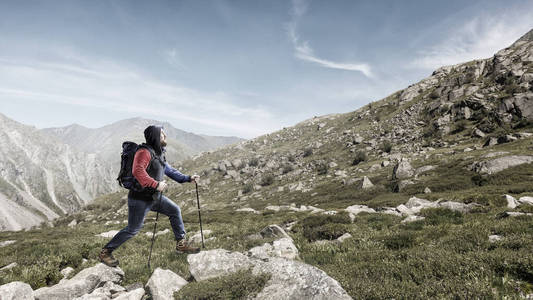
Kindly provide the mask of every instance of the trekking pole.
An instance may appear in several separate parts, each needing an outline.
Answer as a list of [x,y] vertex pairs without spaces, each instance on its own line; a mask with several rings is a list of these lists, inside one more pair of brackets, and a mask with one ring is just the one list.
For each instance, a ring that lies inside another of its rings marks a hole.
[[196,191],[197,199],[198,211],[200,227],[201,231],[202,247],[203,248],[205,248],[204,241],[202,225],[201,216],[201,212],[199,199],[198,186],[198,185],[195,181]]
[[[152,238],[150,252],[148,262],[148,266],[151,271],[151,267],[150,264],[152,251],[155,239],[156,229],[158,220],[159,212],[160,211],[157,211],[156,218],[154,226],[153,236]],[[160,192],[159,195],[159,203],[161,203],[162,196],[162,192]]]

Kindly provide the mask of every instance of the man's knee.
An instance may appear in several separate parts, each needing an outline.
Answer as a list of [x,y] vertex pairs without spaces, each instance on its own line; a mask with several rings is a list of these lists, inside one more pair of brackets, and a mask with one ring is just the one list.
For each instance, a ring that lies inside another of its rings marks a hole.
[[134,236],[135,235],[137,235],[142,228],[144,226],[140,225],[142,226],[128,226],[126,231],[130,234]]

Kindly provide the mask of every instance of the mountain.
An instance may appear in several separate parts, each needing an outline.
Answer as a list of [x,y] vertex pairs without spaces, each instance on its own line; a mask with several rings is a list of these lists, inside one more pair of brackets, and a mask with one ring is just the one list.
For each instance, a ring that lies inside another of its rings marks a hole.
[[43,129],[42,131],[55,136],[65,143],[80,151],[96,154],[106,162],[116,167],[120,164],[116,152],[120,152],[122,141],[129,140],[139,143],[144,142],[143,132],[146,127],[153,124],[163,125],[167,134],[168,141],[167,154],[167,159],[176,162],[181,161],[199,152],[212,150],[226,145],[236,143],[244,140],[236,137],[223,137],[193,134],[176,128],[169,123],[139,118],[133,118],[116,122],[112,124],[95,129],[91,129],[75,124],[64,127]]
[[[308,264],[335,280],[349,296],[355,299],[440,299],[445,298],[470,299],[531,298],[533,282],[533,227],[531,223],[533,215],[533,47],[530,33],[490,58],[440,68],[421,81],[352,112],[315,117],[279,131],[190,158],[181,163],[183,172],[202,174],[198,190],[191,184],[171,184],[164,194],[180,205],[189,240],[198,245],[201,241],[197,204],[200,203],[206,249],[197,256],[176,256],[169,222],[158,220],[158,237],[154,245],[153,266],[171,270],[189,282],[175,297],[206,299],[219,297],[222,292],[253,299],[255,294],[283,299],[300,292],[298,281],[310,291],[328,291],[322,280],[307,281],[295,276],[309,273],[295,265]],[[104,195],[80,212],[56,219],[53,226],[25,232],[0,232],[0,240],[7,244],[0,257],[0,266],[11,267],[0,276],[0,284],[16,281],[28,282],[34,290],[59,283],[61,268],[68,266],[79,270],[96,263],[98,251],[113,233],[125,226],[128,212],[126,197],[124,192]],[[145,265],[156,217],[150,212],[142,233],[115,252],[125,273],[123,286],[149,280],[151,273]],[[216,273],[200,283],[199,271],[197,263]],[[273,273],[248,262],[255,256],[263,267],[279,262]],[[298,257],[290,265],[284,256],[298,253]],[[45,293],[54,290],[42,289],[37,293]],[[294,248],[283,241],[292,240]],[[285,275],[295,270],[299,274]]]
[[95,197],[116,190],[115,173],[112,169],[99,161],[94,154],[87,154],[80,152],[35,128],[18,123],[0,114],[0,137],[3,141],[0,146],[0,230],[20,230],[74,211],[87,204]]

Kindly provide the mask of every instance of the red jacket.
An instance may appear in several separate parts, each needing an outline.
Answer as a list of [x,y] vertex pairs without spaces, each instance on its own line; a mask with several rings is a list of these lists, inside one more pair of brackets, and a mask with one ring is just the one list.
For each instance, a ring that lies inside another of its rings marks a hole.
[[142,187],[149,187],[156,188],[159,182],[149,176],[146,170],[150,162],[151,158],[150,152],[146,149],[141,149],[135,154],[132,169],[132,173],[134,177],[135,177]]

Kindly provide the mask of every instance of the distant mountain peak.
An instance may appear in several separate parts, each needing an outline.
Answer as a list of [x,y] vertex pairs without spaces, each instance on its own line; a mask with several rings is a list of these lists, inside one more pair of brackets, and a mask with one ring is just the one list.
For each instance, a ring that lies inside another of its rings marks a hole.
[[521,37],[514,43],[513,42],[513,46],[517,44],[517,43],[524,42],[532,42],[533,40],[533,29],[532,29],[529,31]]

